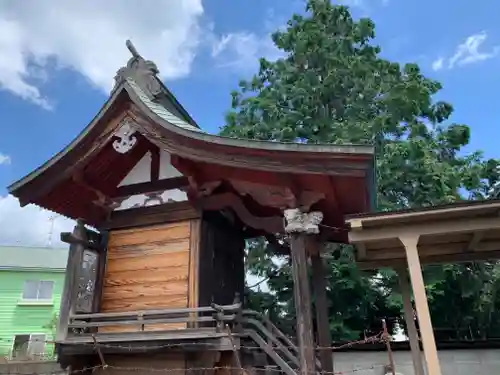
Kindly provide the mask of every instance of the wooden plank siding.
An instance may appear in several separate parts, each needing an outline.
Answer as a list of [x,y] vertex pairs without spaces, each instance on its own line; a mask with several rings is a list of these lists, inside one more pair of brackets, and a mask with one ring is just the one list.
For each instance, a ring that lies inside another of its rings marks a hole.
[[[143,227],[110,231],[109,235],[107,263],[103,289],[101,312],[114,312],[157,309],[192,307],[197,306],[197,280],[199,225],[199,221],[197,219]],[[186,323],[144,325],[144,331],[179,329],[186,328]],[[142,327],[138,326],[117,326],[100,328],[98,332],[119,332],[140,331]],[[189,295],[195,293],[194,297]]]

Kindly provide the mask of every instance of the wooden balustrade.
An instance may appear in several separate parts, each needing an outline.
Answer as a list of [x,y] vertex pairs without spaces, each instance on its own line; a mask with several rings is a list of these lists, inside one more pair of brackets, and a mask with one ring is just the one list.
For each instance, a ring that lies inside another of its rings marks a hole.
[[[76,313],[69,315],[68,332],[65,339],[69,339],[77,337],[94,336],[99,336],[98,328],[109,327],[116,327],[119,329],[114,332],[120,332],[119,327],[123,327],[123,333],[135,333],[147,331],[147,327],[151,325],[166,325],[180,323],[206,323],[203,328],[196,328],[199,330],[212,330],[218,332],[222,332],[222,328],[227,324],[233,324],[241,309],[241,303],[223,306],[219,305],[214,305],[207,307],[152,310],[109,313],[86,313],[84,314]],[[132,332],[127,332],[126,327],[135,326],[140,328]]]

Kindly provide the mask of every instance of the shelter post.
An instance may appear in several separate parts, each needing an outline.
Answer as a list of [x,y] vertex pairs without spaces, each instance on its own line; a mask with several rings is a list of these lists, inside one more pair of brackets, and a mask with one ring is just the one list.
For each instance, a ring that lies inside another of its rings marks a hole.
[[406,266],[399,266],[397,270],[401,294],[402,294],[403,306],[404,313],[408,334],[410,345],[413,364],[415,375],[425,375],[421,355],[418,335],[414,318],[413,308],[411,302],[410,286],[408,280],[408,271]]
[[413,291],[423,346],[425,358],[429,375],[441,375],[440,365],[433,330],[428,303],[425,290],[425,286],[417,247],[419,238],[418,233],[412,233],[408,234],[401,234],[399,238],[405,249],[411,283]]
[[330,348],[332,342],[328,316],[328,304],[326,292],[326,276],[324,263],[321,257],[321,250],[322,244],[318,242],[316,238],[311,238],[310,253],[312,271],[313,289],[315,299],[316,315],[316,324],[317,338],[319,349],[319,354],[322,371],[329,373],[333,373],[334,369],[333,354]]

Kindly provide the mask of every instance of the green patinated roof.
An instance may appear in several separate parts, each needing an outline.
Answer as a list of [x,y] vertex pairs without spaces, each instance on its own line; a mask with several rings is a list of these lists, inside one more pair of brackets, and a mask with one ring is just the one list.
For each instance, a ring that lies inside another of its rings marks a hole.
[[199,128],[192,125],[175,115],[162,105],[158,103],[153,102],[134,80],[131,78],[126,78],[126,81],[133,90],[144,104],[157,115],[169,123],[187,130],[198,132],[204,132]]
[[65,270],[68,256],[68,249],[58,248],[28,247],[16,246],[0,246],[0,270],[9,269],[36,269],[59,270]]

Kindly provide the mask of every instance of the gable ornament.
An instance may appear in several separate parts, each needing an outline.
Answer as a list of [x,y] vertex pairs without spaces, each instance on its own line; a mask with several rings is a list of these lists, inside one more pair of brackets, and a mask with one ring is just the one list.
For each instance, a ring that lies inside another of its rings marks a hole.
[[133,122],[130,118],[124,118],[121,122],[117,130],[114,135],[117,139],[113,141],[113,146],[114,150],[121,154],[124,154],[130,151],[137,143],[137,138],[134,134],[136,133],[136,128]]

